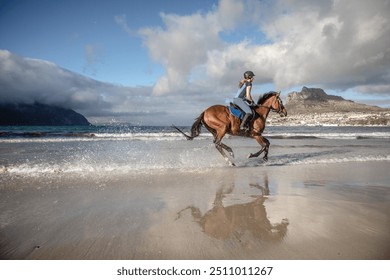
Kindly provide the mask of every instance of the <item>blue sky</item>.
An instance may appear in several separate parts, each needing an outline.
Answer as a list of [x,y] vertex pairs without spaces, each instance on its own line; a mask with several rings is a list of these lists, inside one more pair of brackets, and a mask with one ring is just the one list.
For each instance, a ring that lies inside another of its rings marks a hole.
[[88,119],[98,122],[123,121],[139,124],[189,124],[204,108],[217,103],[223,104],[225,100],[234,96],[238,82],[245,70],[253,70],[256,76],[253,94],[257,96],[270,90],[281,90],[284,97],[292,90],[300,90],[303,86],[323,88],[326,92],[359,102],[390,107],[390,4],[388,0],[367,1],[361,0],[330,1],[288,0],[266,1],[258,0],[182,1],[174,0],[160,1],[116,0],[110,1],[74,0],[64,1],[42,0],[0,0],[0,96],[2,100],[16,102],[40,102],[70,107],[86,115]]
[[[162,67],[149,59],[148,50],[142,44],[142,40],[137,34],[138,29],[147,26],[160,26],[162,22],[159,14],[164,11],[170,13],[187,14],[204,9],[211,9],[215,2],[211,1],[139,1],[117,0],[112,1],[80,0],[59,1],[45,0],[14,0],[10,1],[0,1],[0,32],[1,36],[0,49],[6,49],[18,55],[32,58],[36,58],[50,61],[62,67],[81,74],[89,76],[97,80],[131,86],[142,85],[152,85],[163,72]],[[124,32],[114,18],[125,16],[132,34]]]

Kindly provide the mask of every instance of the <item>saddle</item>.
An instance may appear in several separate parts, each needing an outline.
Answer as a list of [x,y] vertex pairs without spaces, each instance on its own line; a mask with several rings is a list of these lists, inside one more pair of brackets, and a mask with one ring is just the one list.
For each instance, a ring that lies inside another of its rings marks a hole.
[[[235,104],[231,102],[230,101],[230,105],[228,107],[230,111],[230,113],[238,118],[242,121],[245,115],[245,113],[240,107]],[[251,107],[252,115],[252,119],[254,118],[256,114],[255,110]]]

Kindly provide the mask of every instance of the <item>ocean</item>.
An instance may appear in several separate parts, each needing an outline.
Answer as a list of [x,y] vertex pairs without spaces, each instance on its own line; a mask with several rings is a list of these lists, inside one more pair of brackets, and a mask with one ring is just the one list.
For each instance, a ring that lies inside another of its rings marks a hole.
[[[79,127],[0,127],[0,259],[210,259],[390,259],[390,253],[390,140],[390,127],[299,127],[267,126],[264,133],[271,143],[267,163],[261,158],[247,158],[247,154],[257,152],[260,148],[254,139],[226,136],[223,142],[231,147],[235,153],[235,167],[230,167],[215,148],[211,134],[203,128],[201,135],[190,142],[171,127],[144,127],[124,125],[102,125]],[[191,127],[181,127],[186,132]]]
[[[101,175],[107,172],[120,174],[165,172],[169,171],[198,172],[212,168],[225,168],[226,163],[214,146],[211,134],[203,127],[201,135],[192,141],[186,141],[184,137],[171,127],[134,126],[126,125],[99,125],[101,126],[33,127],[0,127],[0,176],[38,176],[74,174],[85,176],[97,174]],[[238,167],[265,166],[301,165],[321,163],[384,161],[390,161],[390,127],[307,127],[268,126],[263,134],[271,143],[268,162],[264,162],[261,157],[253,159],[245,158],[250,153],[261,149],[254,139],[248,138],[225,136],[224,143],[232,147],[237,157],[233,160]],[[185,131],[189,131],[190,127],[181,127]]]

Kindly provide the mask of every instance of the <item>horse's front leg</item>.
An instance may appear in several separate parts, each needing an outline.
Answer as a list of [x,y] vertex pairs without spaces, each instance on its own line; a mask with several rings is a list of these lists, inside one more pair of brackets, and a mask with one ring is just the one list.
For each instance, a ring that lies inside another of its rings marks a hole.
[[264,136],[263,139],[266,143],[266,145],[264,149],[264,155],[263,159],[264,161],[268,161],[268,154],[270,143]]
[[262,153],[264,152],[264,155],[263,160],[266,161],[268,160],[268,152],[270,144],[270,142],[264,137],[260,135],[256,135],[258,136],[254,136],[255,139],[261,146],[262,147],[261,150],[256,153],[252,154],[251,152],[248,156],[248,158],[257,157]]

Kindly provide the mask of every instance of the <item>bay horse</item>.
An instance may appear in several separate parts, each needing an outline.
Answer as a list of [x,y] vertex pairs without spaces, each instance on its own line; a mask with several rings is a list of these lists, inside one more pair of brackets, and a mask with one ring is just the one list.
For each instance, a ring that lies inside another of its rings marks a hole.
[[282,117],[287,116],[287,111],[284,106],[280,97],[280,92],[275,92],[273,91],[260,96],[254,108],[255,113],[253,118],[249,124],[249,131],[240,130],[240,119],[230,113],[228,106],[218,105],[214,105],[203,111],[193,124],[191,130],[191,135],[188,135],[177,127],[173,125],[172,126],[186,137],[187,140],[191,140],[200,135],[200,129],[202,125],[213,135],[216,149],[218,150],[231,167],[236,165],[225,155],[224,148],[234,159],[234,154],[232,149],[221,141],[226,133],[235,136],[240,136],[253,138],[261,145],[261,150],[253,154],[249,153],[248,158],[257,157],[264,152],[263,160],[267,161],[270,142],[261,134],[263,133],[268,115],[271,110],[279,113]]

